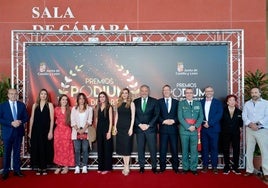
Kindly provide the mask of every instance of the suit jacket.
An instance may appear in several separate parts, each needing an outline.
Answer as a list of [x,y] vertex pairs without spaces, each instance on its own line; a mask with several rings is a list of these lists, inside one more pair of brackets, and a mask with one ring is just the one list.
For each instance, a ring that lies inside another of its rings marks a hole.
[[151,133],[152,132],[157,132],[157,127],[159,112],[159,107],[158,103],[156,99],[151,97],[148,97],[145,112],[142,111],[141,106],[141,98],[138,98],[134,100],[135,108],[135,112],[136,110],[135,116],[134,129],[135,133],[139,133],[144,132],[139,126],[139,124],[148,124],[149,126],[149,127],[145,132]]
[[28,120],[29,119],[27,111],[25,104],[19,101],[17,101],[17,119],[22,121],[21,125],[19,127],[15,128],[11,125],[11,122],[14,121],[11,108],[8,100],[0,105],[0,122],[2,130],[2,137],[4,140],[10,138],[12,134],[13,131],[17,131],[18,136],[24,136],[25,132],[25,128],[24,125]]
[[234,113],[232,119],[231,117],[227,106],[226,106],[223,111],[223,115],[221,121],[221,132],[224,134],[240,134],[240,127],[244,126],[243,125],[242,115],[242,111],[240,109],[236,108],[235,107]]
[[182,100],[184,101],[180,101],[178,109],[178,115],[181,126],[180,127],[180,134],[187,135],[199,134],[198,133],[197,131],[191,132],[188,129],[190,125],[186,122],[186,119],[191,119],[196,120],[195,124],[193,125],[197,128],[196,129],[200,127],[202,123],[204,118],[203,115],[203,110],[200,101],[197,101],[193,100],[192,107],[189,104],[187,100]]
[[[162,133],[174,134],[178,134],[178,124],[179,124],[177,112],[178,112],[178,100],[172,98],[171,107],[169,113],[166,107],[165,100],[166,99],[162,98],[158,100],[159,107],[160,111],[159,116],[159,132]],[[163,124],[163,121],[167,119],[172,119],[176,122],[172,125],[167,125]]]
[[[206,131],[210,132],[219,133],[220,131],[220,123],[222,116],[223,112],[223,108],[222,103],[220,100],[213,98],[211,102],[210,111],[209,110],[208,120],[209,128],[202,127],[201,132]],[[205,110],[205,104],[206,100],[205,98],[201,100],[202,108],[203,106],[204,121],[206,121]]]

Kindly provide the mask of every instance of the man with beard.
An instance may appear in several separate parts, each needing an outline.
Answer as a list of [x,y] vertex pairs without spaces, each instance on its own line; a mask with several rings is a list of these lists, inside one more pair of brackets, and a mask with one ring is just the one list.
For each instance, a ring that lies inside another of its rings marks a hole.
[[253,155],[255,148],[256,142],[261,150],[262,158],[262,167],[264,175],[264,181],[268,182],[268,101],[261,98],[261,93],[260,89],[255,87],[251,89],[251,99],[245,103],[244,110],[243,108],[242,116],[246,130],[246,172],[245,176],[251,176],[254,170],[253,161]]

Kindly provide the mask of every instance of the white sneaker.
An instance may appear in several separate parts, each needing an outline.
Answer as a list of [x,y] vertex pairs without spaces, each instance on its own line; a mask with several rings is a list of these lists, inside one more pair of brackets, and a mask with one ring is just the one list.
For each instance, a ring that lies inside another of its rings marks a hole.
[[77,167],[76,165],[74,174],[79,174],[80,173],[80,169],[78,165]]
[[82,169],[82,173],[87,173],[87,166],[83,166]]

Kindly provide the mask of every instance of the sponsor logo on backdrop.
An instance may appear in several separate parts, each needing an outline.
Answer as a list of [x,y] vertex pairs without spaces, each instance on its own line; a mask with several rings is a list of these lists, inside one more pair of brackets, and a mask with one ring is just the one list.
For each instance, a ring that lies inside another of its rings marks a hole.
[[184,66],[183,62],[178,62],[177,65],[177,72],[182,73],[180,72],[184,72]]
[[[178,82],[172,91],[172,93],[173,97],[178,98],[176,99],[183,100],[185,97],[185,92],[186,88],[192,88],[194,93],[194,98],[198,100],[202,99],[204,95],[204,92],[198,87],[198,83],[194,82]],[[181,62],[177,62],[177,68],[175,74],[177,76],[189,76],[194,78],[194,76],[198,76],[198,69],[196,68],[188,68],[185,64],[184,62],[180,61]]]
[[40,62],[39,66],[39,70],[37,71],[37,75],[40,76],[57,76],[61,75],[60,72],[60,70],[58,69],[49,69],[49,68],[45,62]]
[[175,74],[178,76],[198,76],[198,69],[196,68],[190,68],[186,66],[184,62],[177,62],[177,66]]

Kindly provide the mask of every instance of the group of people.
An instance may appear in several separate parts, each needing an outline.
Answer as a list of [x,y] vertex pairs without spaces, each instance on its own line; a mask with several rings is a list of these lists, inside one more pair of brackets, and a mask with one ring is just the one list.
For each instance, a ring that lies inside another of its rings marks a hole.
[[[268,144],[267,140],[268,130],[268,101],[261,98],[261,91],[257,88],[251,88],[251,100],[246,102],[242,112],[237,106],[237,96],[231,94],[226,97],[225,105],[219,100],[214,97],[213,87],[207,86],[204,91],[206,96],[200,101],[194,99],[194,93],[192,88],[185,88],[185,99],[180,101],[172,98],[172,88],[168,85],[163,85],[162,90],[163,97],[159,100],[150,96],[150,87],[143,84],[140,88],[140,98],[132,99],[131,93],[128,88],[122,88],[117,103],[114,107],[110,104],[108,95],[103,91],[99,93],[97,105],[93,108],[88,103],[85,93],[78,93],[76,101],[76,105],[71,108],[69,99],[67,95],[60,95],[58,105],[55,109],[49,99],[49,95],[46,89],[41,90],[36,101],[33,105],[30,118],[29,128],[31,167],[36,170],[36,175],[46,175],[48,164],[53,163],[57,165],[54,174],[66,174],[71,166],[75,167],[74,173],[87,173],[88,167],[89,143],[88,138],[90,125],[96,127],[98,160],[98,173],[105,174],[112,170],[113,139],[111,134],[116,135],[116,153],[122,156],[124,165],[122,174],[128,175],[130,171],[129,166],[133,143],[133,136],[135,132],[137,144],[139,171],[142,175],[145,171],[145,149],[148,145],[151,165],[153,174],[162,173],[166,170],[166,158],[169,146],[172,159],[172,168],[175,173],[179,173],[178,146],[178,141],[180,137],[182,153],[182,174],[190,172],[198,176],[198,148],[201,141],[202,168],[201,172],[206,173],[211,165],[213,174],[218,174],[218,148],[220,135],[222,144],[225,166],[222,173],[227,174],[232,170],[235,174],[239,174],[240,139],[242,128],[246,127],[246,176],[252,175],[254,170],[253,163],[253,151],[257,142],[262,154],[262,167],[265,181],[268,181]],[[0,104],[0,123],[2,127],[2,132],[4,147],[4,161],[3,180],[8,178],[11,165],[11,152],[13,149],[13,168],[15,176],[23,177],[20,168],[20,149],[25,130],[24,125],[29,119],[25,104],[17,100],[17,91],[13,89],[8,89],[8,101]],[[157,136],[159,132],[160,172],[157,168]],[[233,162],[230,166],[230,145],[232,145],[233,152]]]

